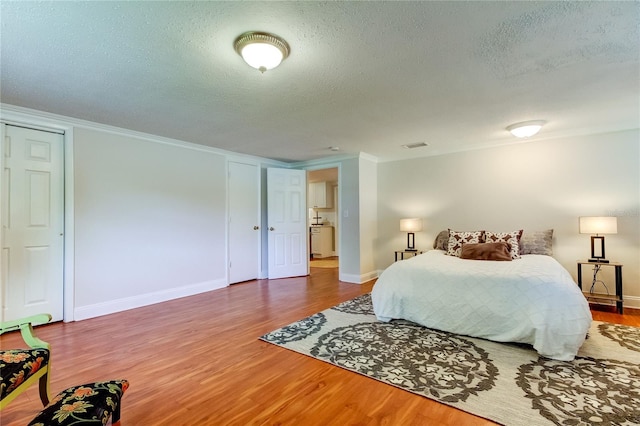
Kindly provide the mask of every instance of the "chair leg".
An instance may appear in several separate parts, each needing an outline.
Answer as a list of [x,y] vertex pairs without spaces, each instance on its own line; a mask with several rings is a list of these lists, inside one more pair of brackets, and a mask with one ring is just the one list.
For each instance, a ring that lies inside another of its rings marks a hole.
[[39,380],[39,392],[40,398],[42,402],[45,407],[49,404],[50,400],[49,393],[49,378],[48,373],[47,371]]
[[120,426],[121,406],[122,400],[120,400],[120,401],[116,406],[112,414],[112,426]]

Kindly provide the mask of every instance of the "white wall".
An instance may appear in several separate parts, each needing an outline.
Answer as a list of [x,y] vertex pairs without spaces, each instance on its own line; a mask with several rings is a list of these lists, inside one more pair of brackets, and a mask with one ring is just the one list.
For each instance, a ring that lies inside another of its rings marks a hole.
[[340,280],[351,282],[360,282],[359,223],[359,199],[358,195],[359,187],[359,162],[358,157],[341,161],[339,189],[340,197],[339,205],[341,217],[340,240],[339,244],[340,268],[339,272]]
[[75,319],[81,319],[226,286],[225,212],[226,208],[226,188],[225,157],[214,153],[94,130],[77,128],[74,134],[75,196]]
[[363,281],[367,281],[371,279],[377,278],[377,270],[375,260],[375,254],[377,250],[378,240],[378,219],[377,208],[378,204],[377,187],[377,163],[369,158],[360,157],[359,162],[359,199],[360,221],[359,239],[360,243],[360,273]]
[[[611,260],[623,263],[623,281],[626,306],[640,306],[640,130],[540,141],[482,150],[378,164],[378,196],[379,242],[376,260],[378,268],[385,269],[393,260],[393,251],[404,247],[406,235],[398,230],[400,217],[423,217],[425,231],[416,234],[416,244],[419,249],[430,249],[438,231],[445,229],[469,230],[482,229],[498,231],[554,229],[554,256],[576,278],[576,260],[590,257],[589,235],[578,234],[578,216],[618,216],[618,234],[606,236],[606,255]],[[602,276],[614,289],[613,268],[605,268]]]

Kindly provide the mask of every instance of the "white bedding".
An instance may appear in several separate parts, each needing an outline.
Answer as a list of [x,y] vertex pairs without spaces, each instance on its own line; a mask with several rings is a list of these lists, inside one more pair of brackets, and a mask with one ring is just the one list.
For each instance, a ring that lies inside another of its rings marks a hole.
[[372,291],[373,308],[378,319],[385,322],[395,319],[404,319],[435,329],[502,342],[517,342],[531,344],[540,355],[559,360],[572,360],[584,341],[592,319],[588,303],[566,269],[550,256],[538,255],[526,255],[512,261],[469,260],[447,255],[442,250],[431,250],[421,255],[393,264],[381,274]]

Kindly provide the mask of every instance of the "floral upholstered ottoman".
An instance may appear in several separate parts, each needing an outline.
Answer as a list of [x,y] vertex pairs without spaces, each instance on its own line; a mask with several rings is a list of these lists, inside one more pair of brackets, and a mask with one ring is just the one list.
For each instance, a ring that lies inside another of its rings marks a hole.
[[86,384],[69,388],[60,393],[30,422],[28,426],[42,426],[89,425],[106,425],[112,415],[112,425],[118,425],[120,418],[120,405],[121,399],[129,384],[127,380],[113,380]]

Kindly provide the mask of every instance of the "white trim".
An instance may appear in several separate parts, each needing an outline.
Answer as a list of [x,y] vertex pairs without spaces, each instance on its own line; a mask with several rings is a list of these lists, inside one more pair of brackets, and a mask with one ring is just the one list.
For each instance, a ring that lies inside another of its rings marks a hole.
[[169,145],[232,157],[241,158],[246,161],[250,159],[262,163],[267,163],[279,167],[290,168],[290,164],[266,158],[232,152],[218,148],[136,131],[79,119],[2,103],[0,103],[0,117],[7,120],[16,120],[21,123],[26,119],[50,128],[66,131],[67,128],[76,127],[105,132],[121,136],[131,137],[147,141]]
[[229,242],[230,238],[229,226],[230,220],[230,215],[229,208],[230,210],[229,191],[230,171],[228,158],[227,158],[224,165],[225,169],[225,173],[224,177],[225,181],[225,220],[224,225],[225,243],[225,258],[224,269],[225,281],[226,285],[230,285],[230,246]]
[[290,168],[296,168],[310,170],[330,168],[336,166],[328,166],[328,164],[333,164],[341,162],[347,160],[352,159],[359,158],[359,155],[355,154],[353,155],[348,155],[334,156],[313,160],[290,163],[286,165]]
[[[323,170],[326,169],[337,168],[338,172],[337,190],[338,194],[338,208],[336,212],[336,218],[339,222],[337,239],[338,237],[338,253],[335,254],[338,256],[338,267],[340,271],[342,268],[342,257],[340,253],[343,246],[342,236],[343,234],[342,209],[343,204],[342,201],[342,162],[328,162],[326,163],[309,165],[303,169],[307,171]],[[310,246],[309,236],[308,234],[307,247]],[[308,261],[308,274],[310,274],[310,264]],[[307,181],[307,188],[309,183]],[[354,282],[353,280],[348,282]]]
[[74,138],[73,127],[65,129],[64,142],[64,250],[64,281],[63,286],[64,298],[63,307],[64,305],[63,318],[64,322],[69,322],[74,321],[75,295],[75,214],[74,206],[75,206],[74,160]]
[[359,154],[359,158],[361,159],[365,159],[375,163],[377,163],[380,161],[378,157],[375,156],[364,152],[360,152]]
[[345,160],[360,158],[369,160],[376,163],[380,162],[379,158],[364,152],[360,152],[356,154],[350,154],[331,156],[313,160],[290,163],[286,163],[289,168],[299,168],[309,170],[315,170],[336,167],[330,164],[339,163]]
[[626,307],[636,309],[640,309],[640,297],[636,296],[625,296],[627,295],[623,296],[623,307]]
[[378,278],[379,275],[377,270],[373,271],[363,274],[359,275],[353,274],[347,274],[339,273],[339,280],[345,282],[358,284],[362,284],[370,281],[374,279]]
[[[4,298],[6,293],[5,290],[6,283],[5,276],[5,272],[2,268],[2,260],[0,257],[0,321],[4,321],[5,309],[5,302]],[[5,154],[4,152],[5,148],[6,126],[0,121],[0,171],[4,171],[5,164]],[[2,252],[4,245],[4,221],[3,214],[4,209],[1,203],[2,199],[0,197],[0,253]],[[4,184],[3,180],[4,176],[4,172],[0,173],[0,188],[4,189]]]
[[40,131],[62,135],[66,134],[64,130],[47,126],[28,124],[11,120],[2,119],[2,123],[11,126],[22,128],[30,129]]
[[101,316],[128,310],[190,296],[222,288],[227,287],[225,278],[216,280],[207,281],[186,286],[130,297],[120,299],[86,306],[75,309],[75,320],[82,320]]
[[261,168],[273,167],[290,168],[290,164],[281,161],[258,157],[243,154],[228,152],[225,155],[228,161],[253,165],[255,165]]
[[23,112],[17,107],[0,103],[0,120],[9,124],[14,124],[18,125],[38,128],[42,130],[65,132],[72,126],[65,124],[61,124],[65,121],[64,118],[59,119],[51,117],[46,117],[33,110],[29,110],[22,108]]

